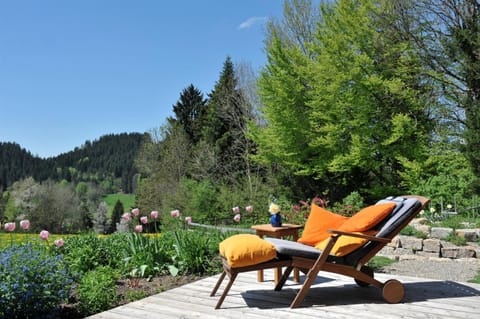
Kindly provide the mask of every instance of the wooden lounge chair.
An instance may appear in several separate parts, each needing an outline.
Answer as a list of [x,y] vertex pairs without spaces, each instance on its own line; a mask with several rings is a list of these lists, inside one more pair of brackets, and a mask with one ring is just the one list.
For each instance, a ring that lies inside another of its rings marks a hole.
[[[276,258],[262,263],[241,267],[232,267],[223,256],[223,272],[212,291],[211,296],[215,295],[225,277],[228,275],[229,281],[216,305],[215,309],[220,308],[237,275],[242,272],[271,268],[286,267],[285,271],[275,287],[276,292],[281,290],[292,271],[295,267],[307,274],[301,288],[289,307],[295,308],[301,305],[315,279],[320,271],[326,271],[352,277],[358,285],[363,287],[371,285],[382,289],[383,298],[390,303],[398,303],[404,298],[404,286],[398,280],[392,279],[383,283],[375,279],[373,270],[366,265],[370,259],[374,256],[402,230],[428,203],[429,199],[420,196],[408,195],[410,196],[390,197],[380,201],[376,205],[395,202],[395,206],[388,215],[374,226],[375,235],[367,235],[360,233],[329,229],[331,236],[326,240],[326,244],[323,250],[297,242],[273,238],[264,239],[273,244],[277,252]],[[353,251],[343,256],[332,255],[332,250],[337,242],[344,236],[364,239],[364,243]]]

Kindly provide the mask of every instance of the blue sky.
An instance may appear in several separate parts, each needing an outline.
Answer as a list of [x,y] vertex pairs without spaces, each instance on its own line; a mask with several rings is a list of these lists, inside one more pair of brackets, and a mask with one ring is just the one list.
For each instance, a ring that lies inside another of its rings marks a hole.
[[268,18],[282,18],[283,0],[244,0],[240,1],[218,0],[172,0],[0,0],[0,142],[15,142],[35,155],[48,158],[71,150],[88,140],[93,141],[106,134],[128,132],[145,132],[161,126],[179,98],[181,91],[191,84],[200,89],[205,97],[213,89],[228,55],[234,63],[247,63],[257,70],[264,66],[267,58],[264,51],[265,25]]

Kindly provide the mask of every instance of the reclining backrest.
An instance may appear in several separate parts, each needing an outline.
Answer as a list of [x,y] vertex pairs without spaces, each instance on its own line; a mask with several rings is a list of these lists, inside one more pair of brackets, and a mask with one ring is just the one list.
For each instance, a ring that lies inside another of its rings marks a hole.
[[[392,238],[401,231],[401,226],[413,218],[420,208],[422,204],[417,198],[390,197],[377,202],[377,204],[391,202],[395,202],[396,205],[392,212],[381,222],[375,227],[378,231],[375,237]],[[377,242],[368,242],[361,248],[356,250],[345,257],[345,261],[349,264],[357,264],[359,260],[380,244]]]

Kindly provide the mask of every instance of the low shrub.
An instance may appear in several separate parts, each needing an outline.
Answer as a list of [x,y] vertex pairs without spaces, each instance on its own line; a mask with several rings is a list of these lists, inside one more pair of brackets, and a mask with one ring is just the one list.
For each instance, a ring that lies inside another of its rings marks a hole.
[[375,271],[377,271],[381,270],[381,268],[388,266],[396,262],[396,261],[387,257],[381,256],[373,256],[375,257],[371,258],[367,265]]
[[450,235],[442,239],[449,242],[457,246],[463,246],[467,245],[467,240],[463,237],[456,235],[458,234],[452,233]]
[[107,266],[101,266],[93,270],[86,272],[81,279],[76,290],[79,305],[78,307],[81,314],[85,316],[101,312],[113,307],[118,298],[117,299],[116,281],[119,276],[115,270]]
[[66,263],[61,255],[56,254],[55,250],[49,251],[44,245],[35,245],[30,243],[23,245],[14,245],[0,252],[0,318],[55,318],[59,316],[60,306],[68,300],[73,280]]
[[400,231],[401,236],[402,235],[409,236],[413,236],[417,238],[425,239],[429,236],[426,233],[418,230],[414,227],[410,225],[408,225]]

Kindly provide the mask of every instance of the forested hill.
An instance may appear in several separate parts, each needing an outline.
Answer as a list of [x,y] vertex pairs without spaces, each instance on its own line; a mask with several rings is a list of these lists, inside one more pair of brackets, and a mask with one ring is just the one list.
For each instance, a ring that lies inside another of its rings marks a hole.
[[16,143],[9,143],[0,142],[0,190],[5,189],[16,181],[30,176],[39,181],[50,179],[57,181],[65,180],[70,181],[92,181],[117,190],[121,190],[128,193],[132,191],[136,172],[134,165],[134,159],[145,134],[135,133],[123,133],[103,136],[92,142],[86,141],[84,145],[66,153],[61,154],[55,157],[44,159],[33,155]]

